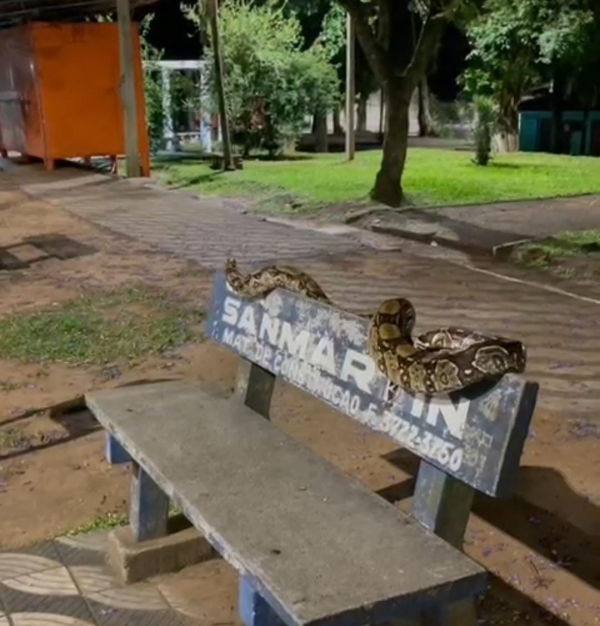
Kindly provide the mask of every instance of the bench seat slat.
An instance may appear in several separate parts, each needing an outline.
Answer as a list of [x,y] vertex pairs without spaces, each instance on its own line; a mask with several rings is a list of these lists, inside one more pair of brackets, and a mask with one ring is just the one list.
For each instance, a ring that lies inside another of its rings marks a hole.
[[481,567],[442,540],[424,529],[390,504],[245,407],[198,384],[176,382],[91,393],[86,398],[88,406],[105,427],[233,566],[250,580],[286,623],[353,626],[384,620],[428,606],[461,599],[485,590],[485,572]]

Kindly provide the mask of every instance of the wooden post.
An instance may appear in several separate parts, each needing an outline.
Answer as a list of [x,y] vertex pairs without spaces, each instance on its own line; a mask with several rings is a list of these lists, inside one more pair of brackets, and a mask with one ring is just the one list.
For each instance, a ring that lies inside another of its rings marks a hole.
[[117,0],[117,8],[120,51],[121,79],[121,96],[123,104],[125,135],[126,171],[128,177],[137,177],[141,175],[141,165],[139,145],[137,98],[135,79],[135,67],[130,4],[129,0]]
[[224,89],[222,54],[218,21],[219,17],[218,12],[218,0],[207,0],[208,4],[211,29],[211,33],[213,52],[215,67],[215,79],[217,92],[219,103],[219,110],[223,150],[223,169],[227,171],[231,171],[235,170],[228,121]]
[[349,161],[355,159],[355,39],[356,41],[354,21],[349,12],[347,15],[347,62],[346,85],[346,156]]

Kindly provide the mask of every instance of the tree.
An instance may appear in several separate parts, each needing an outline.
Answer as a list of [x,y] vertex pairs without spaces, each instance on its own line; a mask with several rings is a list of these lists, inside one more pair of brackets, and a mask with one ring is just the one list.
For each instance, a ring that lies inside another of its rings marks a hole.
[[356,90],[358,97],[357,130],[364,131],[367,129],[367,124],[368,102],[372,94],[378,91],[379,88],[378,83],[372,71],[362,48],[359,46],[356,52]]
[[[139,24],[141,57],[143,62],[143,74],[145,98],[145,111],[151,152],[155,153],[163,145],[164,119],[162,81],[160,71],[156,63],[162,59],[163,51],[156,48],[149,41],[148,34],[154,15],[149,13]],[[112,21],[112,17],[98,16],[96,21]]]
[[372,199],[391,206],[400,206],[403,200],[402,179],[407,153],[410,102],[415,89],[425,74],[437,52],[445,25],[456,16],[457,9],[471,0],[337,0],[355,19],[357,37],[386,100],[386,118],[387,130],[384,141],[382,162],[371,193]]
[[419,135],[421,137],[434,137],[438,135],[433,118],[431,114],[430,91],[427,77],[425,74],[421,79],[417,88],[418,90],[418,113]]
[[330,109],[338,87],[335,69],[328,62],[326,47],[318,42],[304,51],[299,22],[295,16],[287,14],[284,8],[272,1],[259,6],[247,0],[225,0],[221,7],[221,29],[226,97],[234,141],[242,146],[245,155],[256,149],[265,149],[272,155],[281,150],[286,142],[294,139],[303,131],[306,117],[317,111],[326,111]]
[[[600,6],[596,3],[592,10],[593,18],[585,29],[581,54],[578,62],[569,74],[568,95],[576,95],[583,107],[584,118],[583,128],[587,128],[590,111],[598,107],[600,103],[600,75],[598,68],[600,61],[600,23]],[[585,153],[586,132],[582,136],[581,154]]]
[[[585,110],[596,99],[592,94],[597,91],[599,83],[597,68],[600,61],[598,38],[600,23],[598,19],[598,3],[594,0],[571,0],[559,6],[546,0],[547,6],[542,2],[542,19],[548,22],[539,38],[540,60],[545,68],[549,68],[549,74],[552,81],[553,107],[553,119],[551,139],[551,148],[553,152],[562,152],[568,150],[568,146],[563,145],[561,128],[564,99],[576,92]],[[591,64],[595,69],[590,74]]]
[[487,166],[492,158],[492,142],[494,127],[497,118],[497,114],[495,104],[491,99],[481,96],[477,96],[474,101],[476,114],[475,133],[475,164],[482,166]]
[[[332,4],[322,18],[319,33],[310,46],[320,47],[321,53],[338,72],[338,80],[341,67],[341,53],[344,49],[345,39],[345,13],[339,5]],[[328,152],[328,144],[327,111],[318,106],[314,113],[313,131],[316,139],[316,152]],[[308,3],[308,10],[305,5],[303,8],[305,21],[308,17],[309,23],[314,24],[315,15],[320,16],[315,7]],[[334,113],[334,133],[336,129],[335,111],[337,111],[339,120],[339,100],[342,94],[338,92],[338,98],[333,97],[332,102]],[[300,21],[300,15],[304,15],[299,8],[296,14]]]
[[[587,4],[593,0],[485,0],[481,14],[466,28],[473,49],[469,57],[469,66],[462,79],[467,92],[475,96],[492,97],[498,104],[501,147],[510,151],[518,148],[518,108],[524,93],[548,80],[554,80],[555,88],[564,82],[558,79],[565,76],[584,58],[588,29],[593,16]],[[564,92],[562,88],[554,90],[557,109]]]
[[208,11],[211,33],[210,39],[212,44],[213,70],[213,78],[214,90],[217,96],[223,148],[223,169],[226,171],[235,171],[235,166],[231,142],[230,133],[227,102],[225,92],[223,63],[222,56],[222,48],[220,39],[219,16],[218,0],[206,0],[208,7]]

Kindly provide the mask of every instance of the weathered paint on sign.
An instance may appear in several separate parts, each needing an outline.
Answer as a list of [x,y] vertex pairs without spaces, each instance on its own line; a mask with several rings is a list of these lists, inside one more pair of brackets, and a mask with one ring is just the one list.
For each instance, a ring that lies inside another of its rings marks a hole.
[[377,369],[367,350],[367,320],[282,290],[272,293],[266,300],[243,300],[229,289],[223,274],[218,273],[206,328],[210,337],[258,365],[317,397],[348,416],[391,438],[441,469],[481,491],[496,496],[508,495],[513,489],[522,450],[535,404],[538,386],[517,376],[507,375],[498,383],[447,396],[414,396],[396,388]]

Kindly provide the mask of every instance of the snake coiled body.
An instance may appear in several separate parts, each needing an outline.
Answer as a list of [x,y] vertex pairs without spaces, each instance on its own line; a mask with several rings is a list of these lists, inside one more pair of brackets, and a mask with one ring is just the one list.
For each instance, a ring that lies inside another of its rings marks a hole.
[[[369,353],[382,373],[393,383],[412,393],[436,394],[457,391],[481,382],[497,380],[507,373],[523,373],[526,363],[526,350],[521,342],[496,336],[492,336],[452,327],[431,331],[414,338],[412,334],[416,319],[416,312],[411,302],[403,298],[385,300],[373,315],[363,316],[369,319],[368,344]],[[333,303],[314,279],[304,272],[292,267],[269,266],[248,275],[241,274],[234,259],[227,259],[225,276],[233,291],[247,298],[263,298],[276,289],[281,288],[296,292],[308,298],[332,305]]]

